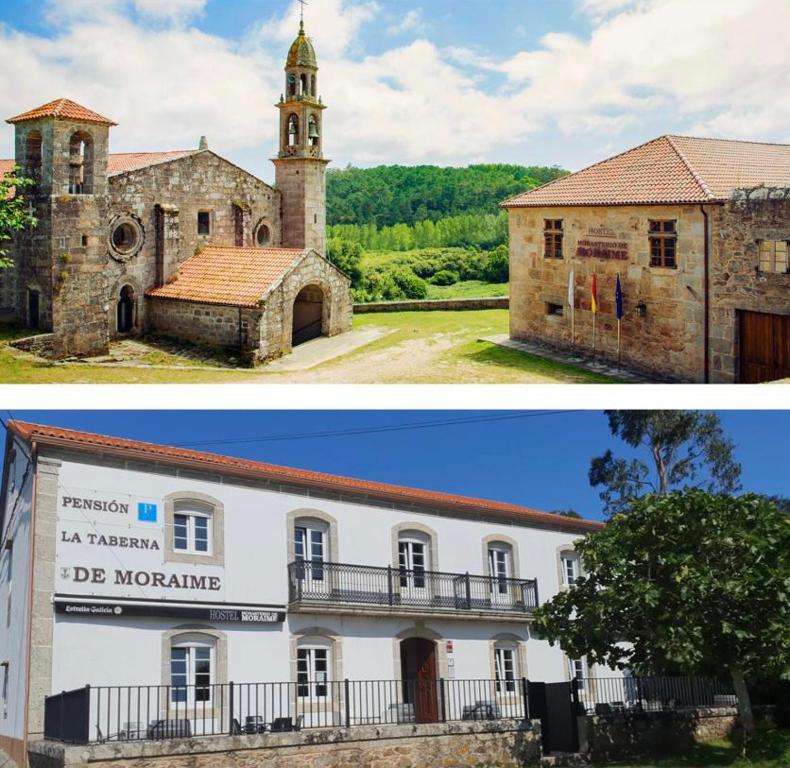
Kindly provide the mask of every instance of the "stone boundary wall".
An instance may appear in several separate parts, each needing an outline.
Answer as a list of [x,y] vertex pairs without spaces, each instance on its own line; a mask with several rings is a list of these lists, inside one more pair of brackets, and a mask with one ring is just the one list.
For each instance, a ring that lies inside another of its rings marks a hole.
[[454,299],[377,302],[354,305],[354,313],[359,314],[383,312],[431,311],[461,311],[491,309],[509,309],[509,297],[490,297],[486,298]]
[[102,744],[89,746],[69,746],[55,742],[39,741],[29,746],[29,767],[34,768],[214,768],[319,768],[424,768],[429,765],[444,768],[482,768],[495,765],[499,768],[521,768],[540,765],[540,722],[505,720],[416,725],[368,726],[345,729],[308,730],[295,733],[272,733],[255,736],[229,736],[187,739],[174,741]]
[[54,333],[46,333],[22,338],[9,342],[9,346],[31,354],[46,358],[52,358],[54,353]]
[[588,753],[594,762],[619,761],[644,757],[658,757],[686,752],[696,744],[726,738],[733,730],[737,721],[737,708],[699,708],[688,710],[652,712],[631,712],[581,716],[578,720],[580,751]]

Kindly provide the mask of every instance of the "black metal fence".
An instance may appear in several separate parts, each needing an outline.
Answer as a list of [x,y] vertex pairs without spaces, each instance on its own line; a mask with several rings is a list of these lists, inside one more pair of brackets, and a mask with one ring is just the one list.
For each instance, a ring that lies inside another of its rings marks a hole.
[[[78,743],[167,739],[236,734],[258,734],[318,728],[473,720],[526,719],[528,715],[527,681],[522,679],[498,680],[434,680],[317,681],[272,683],[234,683],[199,686],[91,686],[46,698],[45,738]],[[65,730],[57,724],[70,718],[82,725]]]
[[365,566],[322,562],[297,561],[289,565],[289,598],[291,602],[305,602],[356,604],[394,607],[401,606],[426,609],[466,611],[517,612],[528,613],[538,606],[537,581],[441,572],[416,569]]
[[639,711],[673,711],[701,707],[723,707],[736,705],[736,698],[729,683],[719,680],[701,677],[629,677],[584,678],[577,681],[580,705],[587,713],[603,715],[620,712]]

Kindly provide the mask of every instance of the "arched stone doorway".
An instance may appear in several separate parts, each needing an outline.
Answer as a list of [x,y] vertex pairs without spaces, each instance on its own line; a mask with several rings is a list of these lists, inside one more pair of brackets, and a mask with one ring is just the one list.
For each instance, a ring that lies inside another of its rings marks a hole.
[[117,306],[116,328],[119,335],[131,333],[134,329],[135,325],[135,298],[134,289],[129,285],[124,285],[120,291]]
[[400,641],[400,653],[403,701],[413,707],[416,723],[428,723],[439,722],[438,694],[437,690],[438,672],[436,645],[434,641],[423,638],[412,637]]
[[301,289],[295,300],[293,310],[292,345],[294,347],[324,335],[328,326],[325,316],[326,295],[320,285],[309,285]]

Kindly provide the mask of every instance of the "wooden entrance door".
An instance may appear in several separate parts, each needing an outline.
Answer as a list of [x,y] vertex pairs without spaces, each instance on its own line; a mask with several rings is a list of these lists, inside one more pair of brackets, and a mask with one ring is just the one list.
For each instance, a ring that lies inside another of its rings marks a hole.
[[777,380],[790,377],[790,316],[743,311],[740,314],[740,375],[739,379],[741,383],[757,383]]
[[414,706],[415,720],[419,723],[433,723],[439,720],[437,685],[436,646],[434,642],[420,638],[412,638],[401,642],[401,653],[402,675],[404,683],[404,699]]

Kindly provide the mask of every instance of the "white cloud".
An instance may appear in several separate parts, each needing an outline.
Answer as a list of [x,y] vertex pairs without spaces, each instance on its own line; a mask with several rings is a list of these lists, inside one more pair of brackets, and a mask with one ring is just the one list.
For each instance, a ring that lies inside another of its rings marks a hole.
[[[457,165],[520,152],[542,131],[567,137],[588,137],[604,151],[626,130],[648,136],[678,130],[776,140],[790,139],[790,101],[781,97],[790,78],[790,48],[784,40],[790,24],[790,4],[785,0],[579,0],[581,8],[608,15],[593,21],[589,36],[580,37],[557,31],[545,36],[536,47],[506,58],[467,46],[440,48],[424,37],[369,57],[361,54],[366,25],[387,18],[382,4],[371,0],[311,0],[305,24],[315,43],[321,68],[319,86],[326,104],[325,145],[328,154],[343,164],[432,162]],[[188,24],[189,15],[200,12],[203,0],[157,0],[158,16],[132,20],[130,0],[106,0],[97,12],[95,0],[59,0],[46,7],[56,33],[51,39],[0,27],[5,69],[0,84],[0,115],[10,115],[60,96],[68,96],[119,121],[112,135],[113,151],[189,148],[205,133],[214,149],[240,162],[253,158],[254,171],[264,172],[276,142],[277,114],[273,104],[283,89],[282,63],[288,46],[298,30],[299,4],[293,1],[286,14],[263,21],[236,43],[198,31]],[[0,157],[12,151],[12,131],[0,132]],[[135,0],[140,11],[154,0]]]
[[183,21],[200,13],[205,7],[207,0],[133,0],[134,6],[139,13],[153,18]]
[[426,24],[423,18],[421,9],[412,9],[405,14],[397,23],[391,24],[388,28],[388,34],[393,35],[410,32],[423,33],[426,29]]

